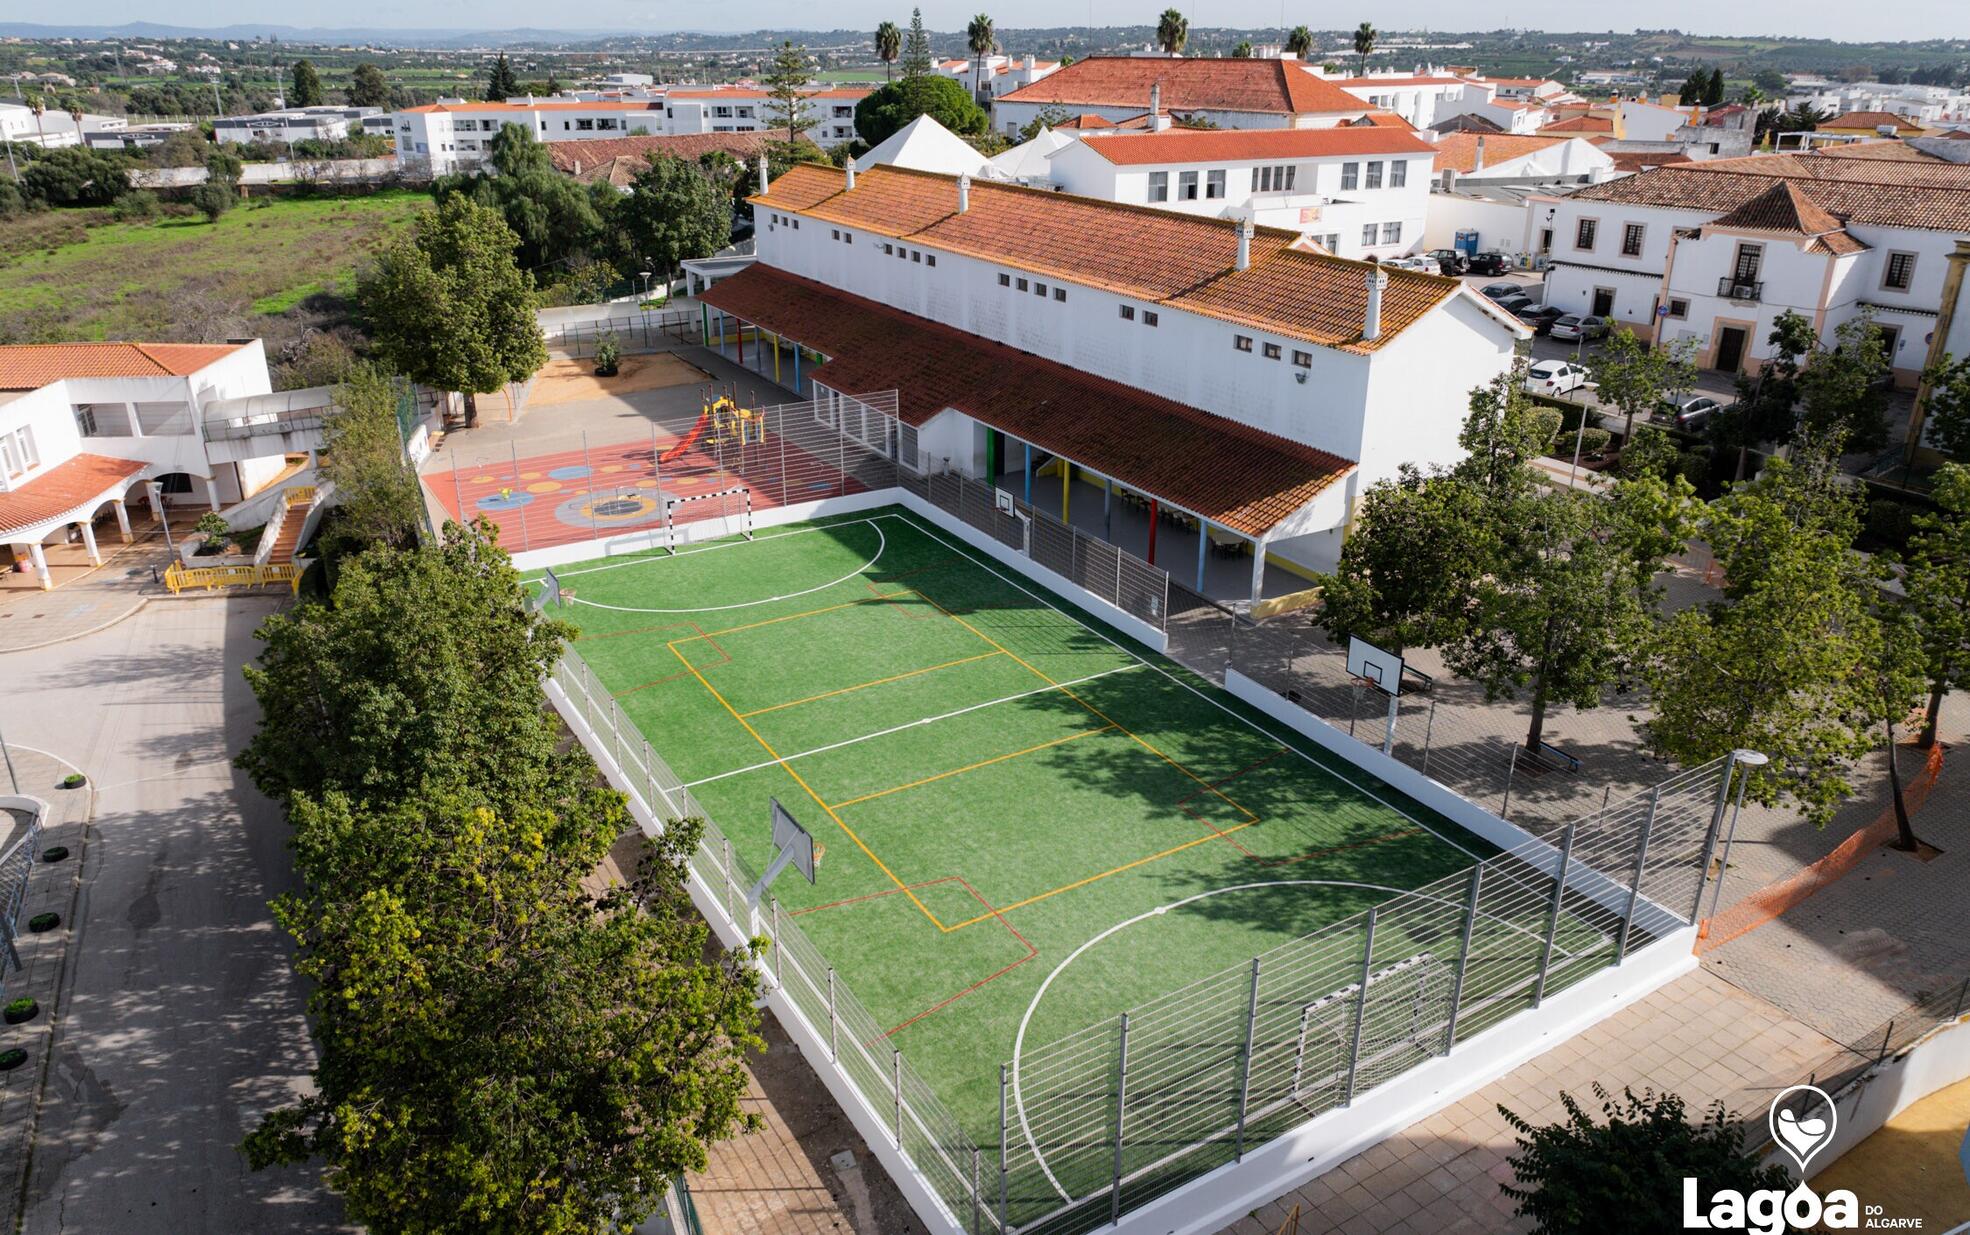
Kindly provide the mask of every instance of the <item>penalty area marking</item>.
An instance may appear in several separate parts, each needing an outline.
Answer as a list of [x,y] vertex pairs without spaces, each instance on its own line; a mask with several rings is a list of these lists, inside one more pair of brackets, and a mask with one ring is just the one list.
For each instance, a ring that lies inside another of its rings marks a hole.
[[[886,552],[887,544],[881,528],[871,520],[857,520],[871,526],[878,536],[879,544],[873,556],[864,563],[837,579],[799,591],[724,605],[681,608],[662,608],[615,605],[574,596],[565,596],[570,602],[614,611],[668,615],[720,612],[734,610],[798,598],[831,588],[863,575],[873,567]],[[760,540],[732,542],[715,548],[727,548],[742,544],[758,544]],[[636,560],[640,562],[664,561],[668,558],[655,556]],[[557,572],[557,577],[566,578],[585,571]],[[788,533],[764,539],[775,540],[799,533]],[[605,566],[588,569],[597,570],[613,568]],[[692,551],[696,553],[711,551],[707,549]],[[683,554],[670,557],[693,555]]]

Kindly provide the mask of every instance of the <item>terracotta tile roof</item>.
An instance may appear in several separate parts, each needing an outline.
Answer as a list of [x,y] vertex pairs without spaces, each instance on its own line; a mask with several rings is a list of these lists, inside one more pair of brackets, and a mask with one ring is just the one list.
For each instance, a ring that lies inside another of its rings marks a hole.
[[67,515],[87,513],[82,508],[93,504],[111,490],[120,488],[121,482],[142,472],[148,465],[141,461],[120,459],[85,453],[74,456],[18,488],[0,494],[0,533],[14,532]]
[[1385,86],[1398,87],[1409,87],[1431,85],[1460,87],[1467,84],[1464,79],[1453,76],[1412,75],[1391,77],[1348,77],[1323,79],[1335,85],[1350,88],[1369,88]]
[[595,111],[640,111],[663,110],[664,100],[641,99],[637,100],[598,99],[582,101],[540,101],[519,104],[487,101],[452,104],[431,104],[398,109],[400,113],[426,114],[441,113],[527,113],[538,111],[582,110]]
[[1503,128],[1495,122],[1476,113],[1465,113],[1444,119],[1433,126],[1441,136],[1460,132],[1503,133]]
[[[1396,270],[1384,299],[1382,335],[1370,344],[1358,338],[1366,301],[1365,263],[1324,257],[1313,262],[1281,260],[1300,239],[1295,231],[1256,228],[1249,271],[1233,273],[1238,238],[1234,221],[974,180],[967,212],[958,213],[955,177],[883,165],[858,174],[856,189],[845,192],[841,170],[805,163],[789,169],[755,205],[784,210],[1142,299],[1250,324],[1323,345],[1358,352],[1379,348],[1457,290],[1456,281]],[[1294,314],[1239,311],[1239,300],[1214,294],[1212,284],[1234,279],[1247,296],[1307,306]],[[1286,285],[1271,294],[1262,290],[1269,278]]]
[[[772,97],[770,91],[758,88],[715,88],[672,90],[667,93],[666,99],[714,100],[719,99],[764,99]],[[803,91],[803,97],[817,99],[860,99],[872,93],[877,87],[868,86],[839,86]]]
[[1911,121],[1906,117],[1890,112],[1875,110],[1865,110],[1846,113],[1825,121],[1818,126],[1822,130],[1853,129],[1875,130],[1879,126],[1890,126],[1897,132],[1922,132],[1922,126]]
[[1412,132],[1417,131],[1415,126],[1401,116],[1391,112],[1375,111],[1346,124],[1357,127],[1367,125],[1389,128],[1397,128]]
[[1840,230],[1841,224],[1823,209],[1807,198],[1794,181],[1779,180],[1769,188],[1713,222],[1713,226],[1817,236]]
[[1613,119],[1588,115],[1580,115],[1542,126],[1539,133],[1611,133],[1613,129]]
[[0,390],[32,390],[66,378],[188,376],[235,352],[245,344],[150,344],[111,342],[43,344],[0,346]]
[[1309,129],[1168,130],[1138,135],[1098,136],[1084,139],[1087,146],[1114,165],[1218,162],[1379,154],[1431,154],[1436,148],[1411,133],[1372,125]]
[[[1834,144],[1821,147],[1813,152],[1816,157],[1839,159],[1884,160],[1918,163],[1936,163],[1946,161],[1897,139],[1878,139]],[[1957,137],[1970,137],[1970,133],[1959,132],[1954,134],[1938,134],[1930,136],[1946,138]]]
[[1096,113],[1084,113],[1052,127],[1058,130],[1083,130],[1138,129],[1147,127],[1149,120],[1147,112],[1118,121],[1112,121]]
[[1841,230],[1814,237],[1805,247],[1807,252],[1824,253],[1836,255],[1849,255],[1866,251],[1871,247],[1845,231]]
[[1482,141],[1486,167],[1493,167],[1569,140],[1566,135],[1558,134],[1549,135],[1458,132],[1442,135],[1436,143],[1437,155],[1434,166],[1438,170],[1449,169],[1465,174],[1475,172],[1480,139]]
[[1685,154],[1670,152],[1628,151],[1604,151],[1612,161],[1615,171],[1630,173],[1639,172],[1649,168],[1689,163],[1693,161]]
[[1352,461],[876,303],[757,263],[703,293],[705,302],[832,357],[815,375],[832,389],[861,394],[896,388],[901,418],[919,427],[947,407],[1246,535],[1262,535],[1354,468]]
[[1858,224],[1970,233],[1970,167],[1938,161],[1936,167],[1875,159],[1839,159],[1816,155],[1781,155],[1698,162],[1652,170],[1599,185],[1588,185],[1571,194],[1571,199],[1710,211],[1726,216],[1783,180],[1795,183],[1806,198],[1843,225]]
[[1076,106],[1147,106],[1151,87],[1161,85],[1161,106],[1170,111],[1208,110],[1274,114],[1359,113],[1367,107],[1361,100],[1290,61],[1251,59],[1204,59],[1097,56],[1078,61],[1000,98],[1000,102]]
[[671,154],[694,162],[709,152],[721,151],[748,162],[767,150],[769,134],[763,132],[668,135],[635,135],[617,138],[573,140],[545,143],[554,168],[585,183],[603,179],[625,187],[646,165],[651,153]]

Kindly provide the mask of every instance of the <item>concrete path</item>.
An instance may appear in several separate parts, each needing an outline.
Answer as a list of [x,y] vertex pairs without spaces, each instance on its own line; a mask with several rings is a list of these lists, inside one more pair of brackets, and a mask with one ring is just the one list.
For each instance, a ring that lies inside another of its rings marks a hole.
[[343,1230],[342,1210],[312,1169],[251,1172],[236,1147],[265,1111],[301,1091],[314,1058],[287,943],[272,924],[265,903],[293,886],[282,818],[230,767],[229,758],[248,738],[259,716],[240,669],[258,647],[250,632],[280,602],[245,596],[153,604],[106,630],[29,653],[0,654],[0,680],[8,684],[10,741],[57,754],[90,775],[97,813],[88,830],[68,961],[49,1046],[52,1057],[19,1210],[26,1233],[134,1231],[217,1232]]

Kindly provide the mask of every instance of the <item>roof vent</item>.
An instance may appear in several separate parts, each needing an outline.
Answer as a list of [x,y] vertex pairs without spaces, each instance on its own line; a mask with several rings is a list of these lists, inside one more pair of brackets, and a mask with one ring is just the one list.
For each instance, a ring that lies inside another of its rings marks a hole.
[[844,165],[845,175],[845,191],[852,191],[856,187],[857,165],[855,158],[851,156],[847,158]]
[[1251,260],[1251,244],[1254,230],[1253,221],[1248,218],[1240,219],[1237,225],[1237,244],[1234,270],[1243,271],[1249,268]]
[[1366,275],[1367,296],[1362,337],[1363,341],[1373,341],[1379,338],[1381,327],[1382,294],[1389,281],[1389,276],[1376,264],[1372,264]]
[[968,211],[969,205],[971,182],[971,177],[967,174],[959,177],[957,182],[958,194],[958,213],[964,213]]
[[758,194],[763,196],[770,190],[770,178],[769,163],[767,155],[763,153],[759,157],[757,166]]
[[1481,132],[1477,138],[1475,146],[1475,157],[1473,173],[1480,172],[1484,169],[1485,161],[1485,137]]

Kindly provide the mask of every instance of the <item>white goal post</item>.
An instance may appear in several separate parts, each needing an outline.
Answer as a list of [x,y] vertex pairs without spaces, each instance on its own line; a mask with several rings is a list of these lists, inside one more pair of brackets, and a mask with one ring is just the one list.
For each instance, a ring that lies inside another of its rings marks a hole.
[[719,500],[725,503],[720,509],[729,534],[732,512],[729,508],[730,499],[738,498],[740,503],[738,531],[749,541],[753,536],[753,515],[749,487],[734,486],[725,489],[680,497],[663,497],[663,524],[667,551],[673,554],[677,551],[678,541],[675,514],[678,507],[693,503]]

